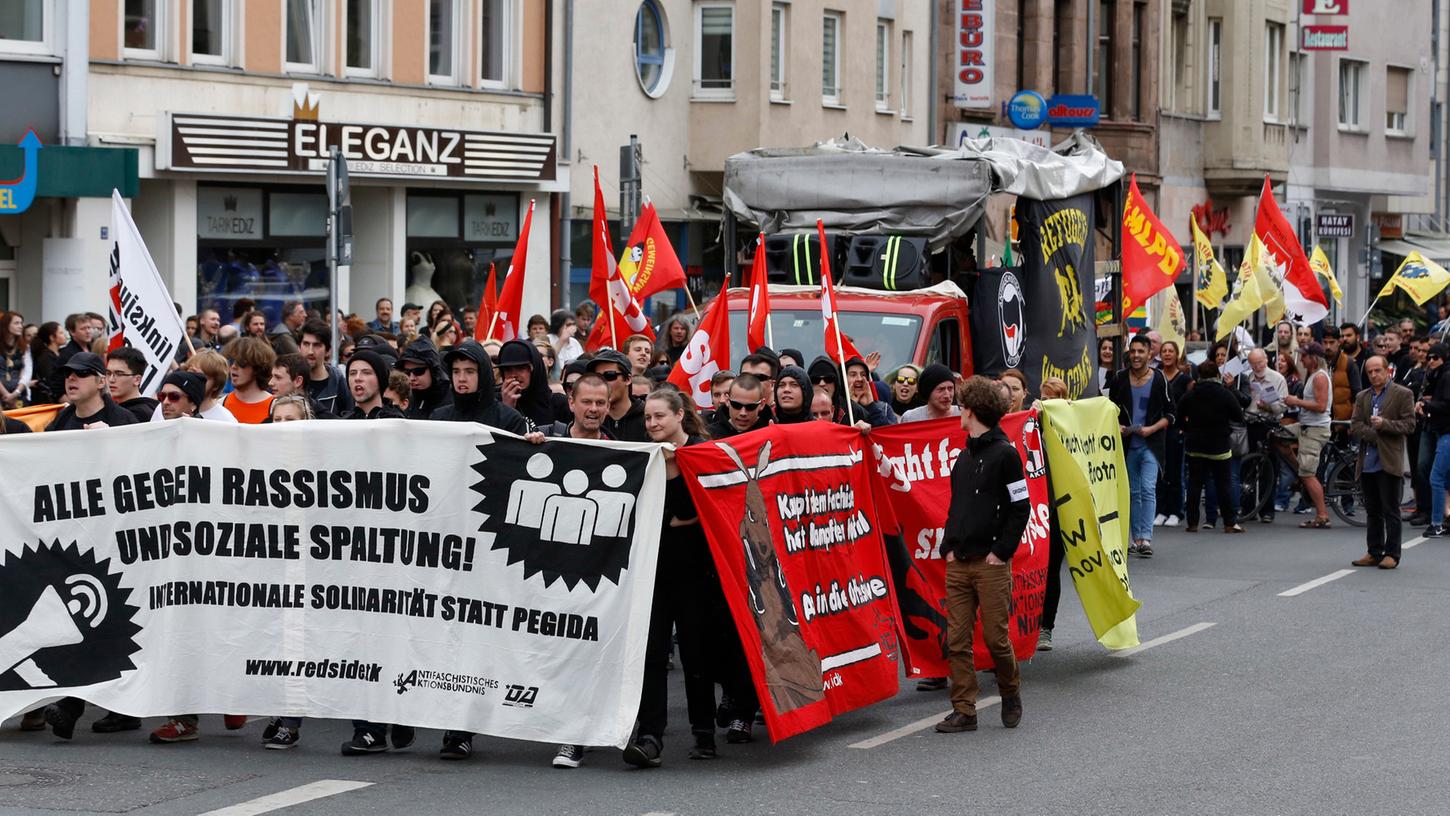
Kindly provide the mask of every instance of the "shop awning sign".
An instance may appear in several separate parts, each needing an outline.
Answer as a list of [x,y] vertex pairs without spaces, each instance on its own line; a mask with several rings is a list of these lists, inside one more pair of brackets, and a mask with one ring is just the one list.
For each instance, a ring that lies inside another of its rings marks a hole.
[[190,172],[296,175],[325,175],[330,150],[336,146],[347,159],[350,175],[360,177],[421,178],[467,182],[547,182],[555,179],[556,137],[546,133],[514,133],[316,121],[296,118],[239,117],[205,114],[168,113],[164,116],[157,151],[157,169]]
[[1322,238],[1342,238],[1354,237],[1354,214],[1326,213],[1316,215],[1316,234]]

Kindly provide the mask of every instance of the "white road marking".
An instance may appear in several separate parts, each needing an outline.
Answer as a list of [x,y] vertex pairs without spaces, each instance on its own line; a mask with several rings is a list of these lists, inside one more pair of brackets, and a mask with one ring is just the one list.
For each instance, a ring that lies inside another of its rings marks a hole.
[[[945,718],[945,714],[939,713],[898,728],[875,737],[851,744],[847,747],[859,749],[870,749],[910,735],[933,726]],[[997,705],[1002,701],[999,696],[992,696],[978,700],[977,709],[979,713],[984,709]]]
[[1402,550],[1414,548],[1427,540],[1424,536],[1420,536],[1407,541],[1402,544]]
[[1315,588],[1354,573],[1353,569],[1342,569],[1335,572],[1307,582],[1280,593],[1279,597],[1294,597]]
[[199,816],[253,816],[370,786],[375,783],[369,782],[329,779],[319,781],[288,789],[222,808],[205,812]]
[[1213,622],[1200,622],[1171,633],[1143,642],[1136,646],[1121,650],[1110,652],[1109,656],[1119,658],[1130,656],[1141,652],[1191,635],[1209,629],[1217,624]]

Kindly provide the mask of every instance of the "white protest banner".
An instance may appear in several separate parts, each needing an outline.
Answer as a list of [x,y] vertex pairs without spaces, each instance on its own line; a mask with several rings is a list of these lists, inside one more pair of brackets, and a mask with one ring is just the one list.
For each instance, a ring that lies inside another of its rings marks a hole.
[[0,500],[0,524],[9,533],[0,547],[0,719],[68,695],[135,717],[191,712],[343,718],[464,730],[532,741],[624,746],[634,726],[639,700],[663,505],[664,465],[657,445],[552,440],[537,446],[481,425],[397,420],[301,422],[251,426],[184,419],[94,431],[17,435],[0,443],[0,467],[12,475]]
[[153,396],[172,362],[184,334],[184,326],[170,295],[119,192],[113,189],[112,206],[113,245],[110,262],[111,303],[109,313],[109,332],[112,337],[119,333],[123,343],[139,350],[145,355],[148,365],[139,389],[144,396]]

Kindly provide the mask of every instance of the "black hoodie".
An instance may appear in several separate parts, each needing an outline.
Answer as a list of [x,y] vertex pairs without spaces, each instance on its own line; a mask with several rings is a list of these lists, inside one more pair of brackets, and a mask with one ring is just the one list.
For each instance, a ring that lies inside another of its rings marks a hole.
[[846,423],[845,393],[847,386],[843,380],[841,368],[829,356],[821,355],[813,360],[808,369],[809,376],[812,381],[823,374],[831,374],[835,380],[835,385],[832,398],[836,416],[839,422]]
[[521,348],[530,361],[532,371],[529,386],[520,396],[514,408],[536,426],[543,427],[555,421],[561,414],[570,415],[567,397],[553,392],[549,386],[549,374],[541,353],[534,343],[517,339],[505,342],[500,349],[500,358],[504,357],[504,349]]
[[[814,392],[808,374],[803,368],[788,365],[781,368],[776,384],[777,393],[775,403],[774,418],[775,424],[792,424],[811,421],[810,404]],[[796,382],[802,390],[802,406],[798,411],[788,412],[780,405],[779,392],[780,383],[786,379],[790,379]]]
[[426,365],[431,373],[431,384],[426,390],[412,390],[408,400],[409,404],[404,414],[409,418],[418,419],[428,418],[438,408],[451,402],[453,395],[448,376],[438,351],[429,340],[419,337],[406,346],[396,366],[401,369],[410,363]]
[[476,341],[469,339],[451,349],[444,357],[445,363],[456,357],[462,357],[477,363],[479,372],[479,388],[475,393],[461,394],[454,390],[452,402],[436,409],[429,417],[434,420],[447,421],[475,422],[521,435],[531,431],[532,427],[528,420],[514,409],[498,402],[493,375],[493,364],[486,350]]

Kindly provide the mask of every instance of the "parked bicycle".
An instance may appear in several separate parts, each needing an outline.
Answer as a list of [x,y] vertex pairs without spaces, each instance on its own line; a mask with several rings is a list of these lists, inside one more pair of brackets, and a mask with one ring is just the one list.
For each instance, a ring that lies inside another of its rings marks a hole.
[[[1240,463],[1240,518],[1253,518],[1266,511],[1280,491],[1281,463],[1286,465],[1289,473],[1297,474],[1297,438],[1292,429],[1266,420],[1256,421],[1266,439],[1264,449],[1253,451],[1243,457]],[[1353,442],[1335,441],[1342,434],[1333,434],[1322,450],[1318,473],[1323,486],[1326,505],[1342,522],[1357,527],[1365,526],[1362,491],[1356,475],[1357,448]],[[1331,425],[1346,429],[1349,421],[1335,421]],[[1288,488],[1292,490],[1300,484],[1296,475]]]

